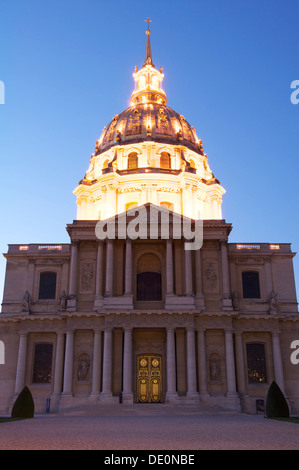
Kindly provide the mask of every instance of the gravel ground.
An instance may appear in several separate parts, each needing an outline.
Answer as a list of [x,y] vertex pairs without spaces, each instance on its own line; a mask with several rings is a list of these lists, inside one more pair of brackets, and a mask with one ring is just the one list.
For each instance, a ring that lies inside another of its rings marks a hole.
[[184,410],[164,407],[155,404],[153,408],[143,406],[135,407],[126,407],[122,406],[112,409],[104,407],[100,412],[90,409],[88,413],[86,411],[75,410],[62,414],[37,416],[33,419],[28,420],[0,423],[0,450],[138,450],[234,450],[238,449],[259,450],[299,450],[299,424],[266,419],[260,415],[247,415],[234,413],[220,412],[199,413],[197,408],[188,407]]

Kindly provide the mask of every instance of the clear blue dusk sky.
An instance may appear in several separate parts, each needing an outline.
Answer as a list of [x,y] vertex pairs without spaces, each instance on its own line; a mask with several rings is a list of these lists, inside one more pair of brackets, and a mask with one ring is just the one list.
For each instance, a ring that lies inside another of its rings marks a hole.
[[[299,251],[298,216],[299,106],[291,103],[291,82],[299,79],[299,0],[150,0],[103,1],[99,0],[0,0],[0,79],[5,85],[5,105],[0,105],[1,217],[0,250],[6,252],[8,243],[56,243],[69,241],[65,226],[76,218],[76,202],[72,191],[85,173],[97,139],[115,114],[122,112],[128,105],[133,86],[134,65],[143,66],[146,38],[146,17],[151,17],[151,40],[154,65],[164,67],[164,84],[169,106],[185,116],[202,140],[212,170],[227,191],[223,199],[223,217],[234,225],[230,242],[292,242],[293,251]],[[0,302],[4,279],[5,259],[0,257]],[[299,281],[299,255],[295,259],[297,286]]]

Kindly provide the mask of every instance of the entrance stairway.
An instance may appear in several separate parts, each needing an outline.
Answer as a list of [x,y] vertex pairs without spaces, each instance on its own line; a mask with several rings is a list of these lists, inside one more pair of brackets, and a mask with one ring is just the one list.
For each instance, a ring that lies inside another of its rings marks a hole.
[[108,405],[104,404],[80,406],[59,411],[55,414],[62,416],[152,416],[159,415],[172,416],[186,415],[190,414],[195,415],[235,415],[241,413],[235,411],[226,409],[222,407],[203,404],[184,404],[178,405],[162,403],[141,403],[132,405],[118,404]]

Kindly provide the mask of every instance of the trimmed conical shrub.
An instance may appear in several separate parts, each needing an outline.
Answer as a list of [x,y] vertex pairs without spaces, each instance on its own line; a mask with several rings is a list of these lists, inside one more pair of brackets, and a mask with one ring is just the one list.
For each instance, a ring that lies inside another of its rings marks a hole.
[[34,416],[34,403],[32,395],[28,387],[26,386],[25,386],[22,391],[21,391],[14,404],[12,409],[11,416],[13,418],[33,418]]
[[266,401],[266,418],[289,418],[289,408],[285,398],[281,390],[275,381],[273,381],[268,391]]

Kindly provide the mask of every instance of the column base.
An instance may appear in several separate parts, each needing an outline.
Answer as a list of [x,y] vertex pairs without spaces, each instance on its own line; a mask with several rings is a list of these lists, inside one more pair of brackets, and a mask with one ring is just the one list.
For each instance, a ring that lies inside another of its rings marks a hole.
[[176,392],[166,392],[166,396],[165,399],[166,403],[176,403],[178,399],[178,393]]
[[93,310],[96,311],[101,308],[102,308],[104,299],[103,300],[103,296],[96,296],[94,301],[94,305]]
[[205,310],[204,296],[201,294],[197,294],[195,297],[195,305],[197,309]]
[[232,301],[230,298],[226,298],[222,299],[222,309],[225,311],[231,311],[233,310]]
[[119,403],[119,397],[117,396],[113,396],[111,392],[102,392],[99,397],[99,399],[100,403],[107,404],[115,404]]
[[127,392],[123,392],[121,397],[121,401],[123,404],[127,404],[130,405],[134,403],[133,394],[134,393]]
[[200,399],[199,393],[197,392],[187,392],[186,397],[186,398],[188,401],[189,402],[195,403],[199,403]]
[[77,300],[76,296],[69,296],[71,297],[67,299],[67,304],[66,311],[73,312],[75,312],[77,309]]

